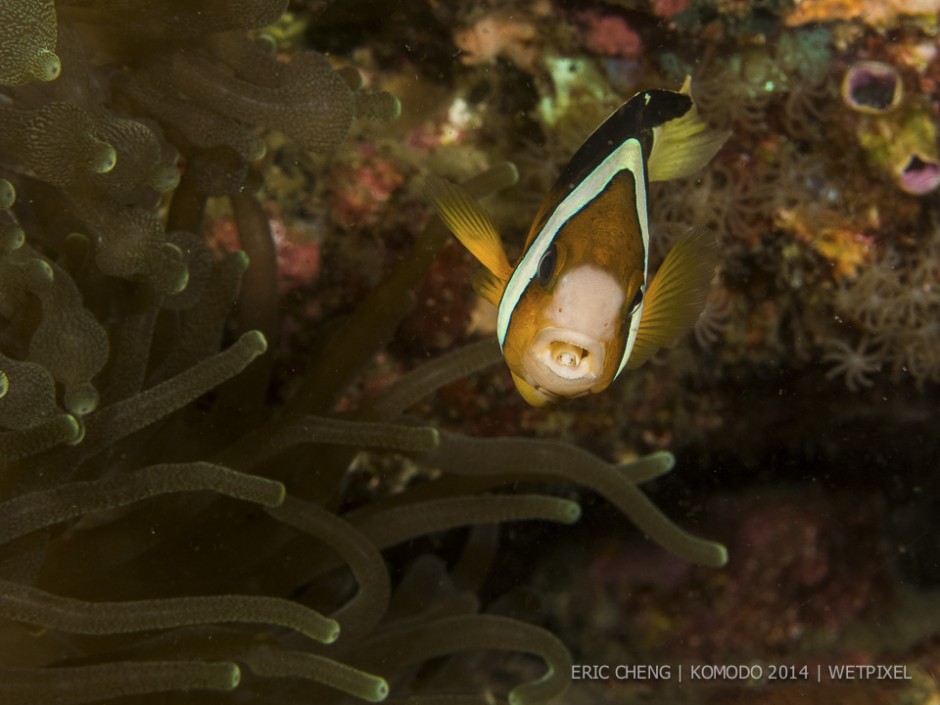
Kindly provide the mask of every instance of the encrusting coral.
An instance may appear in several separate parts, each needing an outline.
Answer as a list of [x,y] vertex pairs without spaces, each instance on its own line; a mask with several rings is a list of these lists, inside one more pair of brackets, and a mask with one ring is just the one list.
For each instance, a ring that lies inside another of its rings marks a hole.
[[[524,705],[549,702],[568,686],[571,658],[560,640],[540,627],[482,610],[475,589],[495,550],[496,533],[479,527],[529,519],[571,524],[581,515],[576,501],[544,494],[546,480],[580,484],[607,498],[657,542],[690,561],[719,566],[726,560],[722,546],[684,533],[655,508],[637,486],[671,469],[668,452],[613,465],[562,442],[476,438],[403,419],[409,408],[444,384],[485,368],[499,359],[493,341],[477,343],[420,366],[344,419],[331,414],[336,399],[389,337],[411,305],[411,292],[448,236],[439,222],[428,225],[413,249],[315,353],[285,406],[269,400],[270,346],[279,339],[276,266],[269,222],[255,195],[267,131],[279,130],[306,150],[330,150],[343,139],[355,118],[394,119],[399,103],[313,51],[275,56],[265,35],[247,33],[280,17],[283,0],[130,2],[14,0],[0,9],[0,310],[0,702],[66,705],[162,693],[161,702],[222,702],[232,689],[247,703],[371,701],[492,703],[470,682],[442,697],[415,665],[466,650],[495,649],[538,655],[546,664],[544,676],[506,689],[508,702]],[[345,476],[353,456],[363,449],[392,450],[427,470],[431,480],[352,508],[344,503]],[[430,555],[411,563],[394,583],[383,549],[455,527],[473,527],[461,556],[452,568]],[[226,197],[232,208],[242,250],[215,257],[200,236],[207,198]],[[515,169],[500,164],[465,184],[478,197],[515,181]]]

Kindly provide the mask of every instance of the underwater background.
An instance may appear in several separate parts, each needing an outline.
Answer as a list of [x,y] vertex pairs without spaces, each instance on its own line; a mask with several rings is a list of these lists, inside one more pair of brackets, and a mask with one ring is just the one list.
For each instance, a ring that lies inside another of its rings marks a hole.
[[[937,0],[247,0],[4,0],[0,6],[0,703],[483,703],[940,704],[940,421],[937,410],[940,375],[940,62]],[[542,198],[579,144],[616,108],[641,89],[679,89],[687,75],[702,118],[732,136],[709,164],[693,177],[650,185],[653,270],[676,239],[696,226],[717,239],[720,266],[695,331],[598,395],[533,409],[517,394],[495,341],[495,309],[470,288],[477,264],[436,218],[423,186],[430,173],[462,184],[488,208],[514,259]]]

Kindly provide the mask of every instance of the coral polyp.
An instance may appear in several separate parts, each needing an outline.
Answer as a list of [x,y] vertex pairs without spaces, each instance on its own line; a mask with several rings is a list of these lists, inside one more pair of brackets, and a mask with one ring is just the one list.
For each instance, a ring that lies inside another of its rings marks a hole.
[[825,362],[833,365],[826,374],[827,378],[843,377],[847,388],[851,391],[857,392],[866,387],[871,387],[873,383],[871,376],[880,372],[882,367],[882,356],[878,346],[870,341],[862,340],[855,347],[841,340],[833,340],[829,344],[821,359]]
[[852,109],[862,113],[881,114],[889,112],[897,108],[903,97],[903,82],[897,69],[890,64],[874,61],[861,61],[852,65],[846,72],[843,78],[841,91],[844,102]]
[[895,172],[896,178],[902,190],[913,195],[923,195],[934,191],[940,184],[940,161],[935,157],[920,154],[915,152],[909,155],[906,163],[897,165]]

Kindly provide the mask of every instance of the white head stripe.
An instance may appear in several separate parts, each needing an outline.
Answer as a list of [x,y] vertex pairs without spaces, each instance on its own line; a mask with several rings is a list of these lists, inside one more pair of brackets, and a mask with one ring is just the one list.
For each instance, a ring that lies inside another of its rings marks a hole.
[[[635,198],[644,251],[644,276],[643,285],[645,290],[648,265],[649,239],[647,217],[647,199],[642,148],[638,140],[633,138],[625,141],[597,166],[555,209],[512,274],[499,304],[497,322],[497,336],[502,349],[512,314],[527,287],[536,274],[542,257],[548,249],[560,229],[586,205],[596,198],[620,171],[627,170],[634,174]],[[642,304],[632,318],[625,352],[618,374],[624,367],[634,344],[642,310]]]
[[[613,378],[616,379],[626,366],[635,343],[640,322],[642,318],[642,314],[644,307],[644,302],[641,302],[632,314],[630,322],[630,326],[624,352],[617,371]],[[644,269],[644,287],[645,289],[646,273]]]

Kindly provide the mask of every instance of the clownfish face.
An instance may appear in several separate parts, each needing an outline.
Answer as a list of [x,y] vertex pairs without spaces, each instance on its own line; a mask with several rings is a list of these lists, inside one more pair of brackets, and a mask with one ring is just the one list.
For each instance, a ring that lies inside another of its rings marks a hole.
[[624,278],[594,263],[596,259],[589,257],[574,263],[563,246],[553,247],[543,256],[538,272],[519,301],[508,328],[504,344],[504,355],[518,389],[532,403],[543,403],[600,392],[612,382],[620,370],[628,335],[631,313],[638,314],[643,274],[638,268]]

